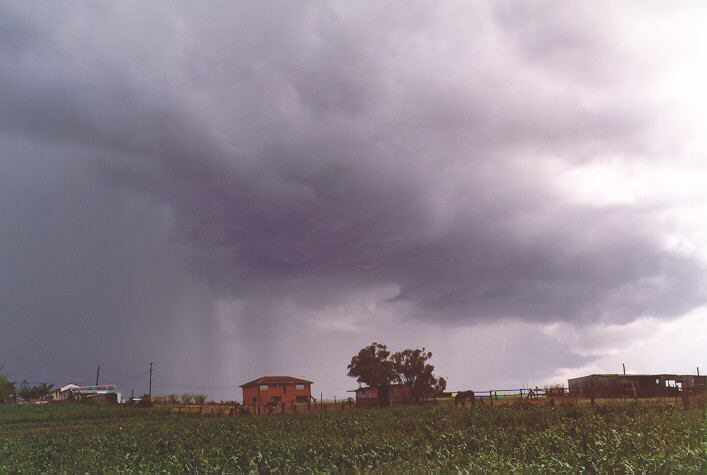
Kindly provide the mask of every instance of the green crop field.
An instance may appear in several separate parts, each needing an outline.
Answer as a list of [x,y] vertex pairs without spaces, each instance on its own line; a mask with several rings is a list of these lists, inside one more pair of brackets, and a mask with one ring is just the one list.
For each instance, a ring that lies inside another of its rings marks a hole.
[[337,411],[265,417],[179,416],[164,408],[146,409],[74,405],[0,406],[0,472],[137,470],[261,472],[276,471],[320,472],[325,471],[498,471],[646,471],[707,472],[707,427],[704,410],[669,406],[629,404],[588,407],[477,407],[473,408],[421,407]]

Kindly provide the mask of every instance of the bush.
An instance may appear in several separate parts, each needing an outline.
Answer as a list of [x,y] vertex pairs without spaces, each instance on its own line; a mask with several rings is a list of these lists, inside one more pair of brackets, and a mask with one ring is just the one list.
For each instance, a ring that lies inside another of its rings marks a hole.
[[192,402],[193,396],[194,398],[193,394],[186,392],[181,395],[181,399],[184,404],[191,404]]
[[158,404],[165,404],[166,400],[166,397],[161,395],[157,395],[152,398],[153,403]]
[[203,394],[196,394],[195,396],[194,394],[194,399],[195,403],[199,405],[203,405],[204,404],[207,397],[207,395]]

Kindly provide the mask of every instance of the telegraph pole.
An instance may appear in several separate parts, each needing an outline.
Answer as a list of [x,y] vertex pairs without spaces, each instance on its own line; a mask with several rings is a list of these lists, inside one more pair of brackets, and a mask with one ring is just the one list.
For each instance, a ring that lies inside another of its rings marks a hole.
[[99,376],[100,366],[97,366],[96,382],[96,386],[100,385],[99,384]]
[[149,375],[149,398],[151,402],[151,390],[152,372],[153,362],[150,362]]

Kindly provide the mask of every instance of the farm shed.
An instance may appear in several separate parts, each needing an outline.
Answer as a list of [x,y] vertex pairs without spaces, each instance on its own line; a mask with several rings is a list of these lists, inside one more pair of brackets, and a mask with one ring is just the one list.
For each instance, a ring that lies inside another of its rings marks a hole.
[[73,383],[70,383],[59,388],[52,393],[52,399],[59,401],[68,401],[81,400],[105,403],[122,403],[122,397],[115,385],[85,386],[80,386]]
[[570,394],[588,397],[650,397],[676,396],[686,393],[704,392],[707,381],[707,376],[665,374],[641,375],[608,374],[595,374],[567,380]]
[[[388,404],[390,405],[410,403],[412,401],[410,389],[407,385],[401,384],[396,384],[388,386]],[[373,387],[363,387],[355,390],[354,391],[356,395],[356,403],[358,407],[377,407],[379,403],[378,395],[379,395],[378,389]]]
[[265,376],[241,385],[243,393],[243,404],[249,406],[262,407],[269,403],[306,403],[310,401],[311,397],[311,381],[287,376]]
[[51,394],[52,399],[58,401],[65,400],[69,399],[71,389],[77,388],[81,387],[79,385],[72,383],[67,384],[53,390]]

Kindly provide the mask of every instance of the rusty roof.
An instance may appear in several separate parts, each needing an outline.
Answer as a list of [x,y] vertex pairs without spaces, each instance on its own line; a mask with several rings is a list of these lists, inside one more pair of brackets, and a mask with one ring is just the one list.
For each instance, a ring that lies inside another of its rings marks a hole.
[[240,385],[240,387],[245,387],[254,385],[267,384],[311,384],[314,382],[306,380],[292,377],[288,376],[264,376],[249,382]]

